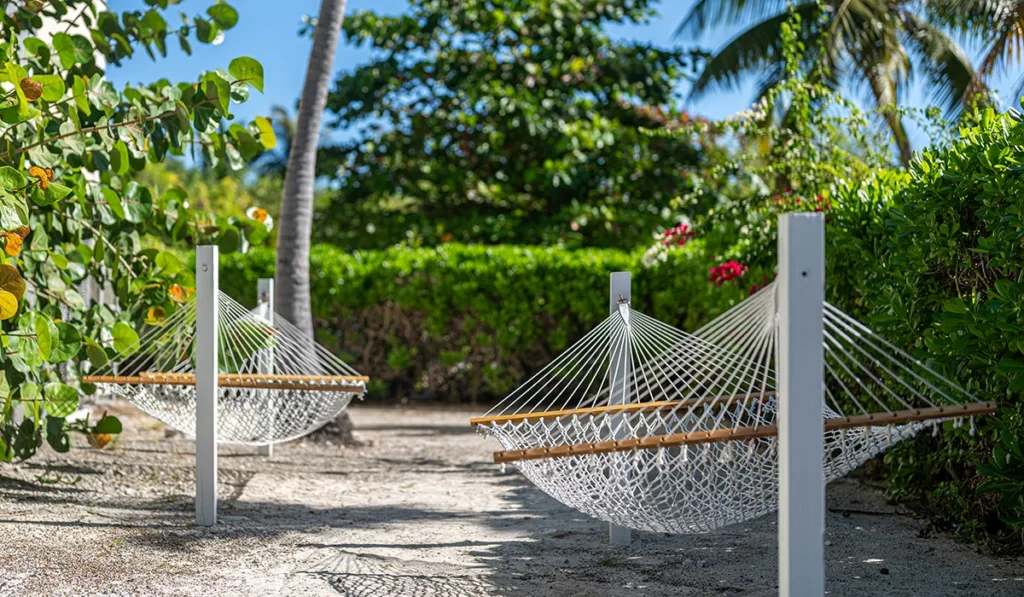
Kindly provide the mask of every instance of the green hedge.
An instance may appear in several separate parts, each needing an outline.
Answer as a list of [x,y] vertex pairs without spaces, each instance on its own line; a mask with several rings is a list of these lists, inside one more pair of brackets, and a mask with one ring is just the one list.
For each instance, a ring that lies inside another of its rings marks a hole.
[[[707,281],[709,262],[696,242],[683,251],[674,252],[668,261],[650,269],[641,266],[641,253],[591,249],[575,250],[515,246],[445,245],[436,248],[346,252],[330,245],[315,245],[311,257],[311,290],[318,340],[374,379],[370,394],[391,399],[427,399],[449,401],[492,400],[504,394],[608,316],[608,275],[614,271],[633,271],[633,304],[637,309],[686,329],[693,329],[744,296],[736,286],[718,288]],[[225,256],[221,266],[221,282],[226,292],[252,306],[257,278],[273,274],[274,256],[270,251],[256,250],[248,254]]]
[[852,219],[839,212],[828,233],[842,249],[842,269],[832,281],[845,284],[843,296],[834,296],[848,309],[869,316],[871,326],[961,384],[979,399],[998,401],[999,415],[980,419],[977,437],[947,422],[943,435],[934,439],[927,434],[888,453],[890,493],[893,498],[915,500],[931,508],[967,538],[989,541],[993,547],[1021,550],[1024,531],[1024,323],[1024,124],[1018,117],[987,111],[962,123],[958,141],[919,153],[906,174],[882,177],[853,185],[837,200],[845,212],[869,205],[875,210],[872,224],[847,230],[841,223]]

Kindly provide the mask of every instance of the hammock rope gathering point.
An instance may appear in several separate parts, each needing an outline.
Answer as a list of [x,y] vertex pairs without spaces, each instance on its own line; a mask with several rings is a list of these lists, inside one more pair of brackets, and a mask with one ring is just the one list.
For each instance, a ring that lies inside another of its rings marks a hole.
[[251,311],[218,290],[217,247],[203,246],[197,249],[196,291],[194,298],[158,325],[150,326],[139,336],[139,340],[105,364],[82,378],[82,382],[97,384],[105,391],[124,398],[160,421],[196,439],[197,471],[197,524],[208,526],[216,523],[216,443],[221,442],[260,446],[261,454],[270,455],[270,445],[302,437],[335,419],[354,399],[363,397],[368,380],[273,311],[273,280],[260,280],[260,305]]
[[[496,463],[514,462],[537,487],[569,506],[613,525],[654,532],[703,533],[780,510],[780,542],[785,524],[781,503],[791,472],[784,469],[801,457],[809,468],[820,468],[821,484],[801,487],[812,495],[821,492],[821,520],[824,525],[823,484],[843,476],[892,445],[951,418],[956,426],[977,416],[994,413],[996,404],[983,402],[823,299],[823,222],[817,218],[794,214],[780,218],[780,278],[690,335],[640,312],[624,297],[607,318],[484,415],[470,421],[480,432],[497,438],[504,449],[493,454]],[[798,255],[786,244],[803,242],[782,231],[794,222],[821,228],[820,266],[790,271],[792,261],[814,259],[815,255]],[[799,288],[820,279],[816,300]],[[796,398],[802,384],[804,399],[802,415]],[[804,301],[791,318],[786,310]]]

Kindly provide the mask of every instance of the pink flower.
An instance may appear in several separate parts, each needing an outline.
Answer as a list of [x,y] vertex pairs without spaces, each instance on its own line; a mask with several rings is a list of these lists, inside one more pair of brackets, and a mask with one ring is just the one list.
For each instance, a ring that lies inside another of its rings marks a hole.
[[669,246],[673,244],[680,247],[685,245],[687,241],[695,236],[695,233],[690,229],[688,224],[684,223],[683,223],[665,230],[663,236],[663,246]]

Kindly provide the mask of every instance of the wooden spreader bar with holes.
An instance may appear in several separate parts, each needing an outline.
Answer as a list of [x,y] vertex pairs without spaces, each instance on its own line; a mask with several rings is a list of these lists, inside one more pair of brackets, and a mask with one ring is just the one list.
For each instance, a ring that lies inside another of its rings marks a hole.
[[679,401],[657,401],[584,408],[493,416],[473,418],[470,422],[472,426],[498,424],[509,422],[515,423],[575,416],[590,416],[607,414],[642,413],[671,410],[679,408],[687,409],[703,405],[710,407],[743,404],[760,401],[767,401],[777,394],[773,391],[758,394],[708,397]]
[[[534,448],[530,449],[494,452],[495,463],[502,463],[541,459],[670,447],[770,437],[779,434],[776,425],[763,425],[652,436],[648,437]],[[970,404],[914,409],[827,419],[824,425],[824,432],[859,427],[881,426],[944,418],[956,418],[995,413],[996,402],[979,402]]]
[[[328,376],[306,375],[256,374],[242,373],[244,374],[218,374],[218,385],[222,387],[262,389],[289,390],[343,391],[349,392],[359,388],[370,379],[365,376]],[[85,383],[131,385],[181,385],[194,386],[196,382],[194,373],[168,373],[142,372],[135,376],[84,376],[80,379]]]

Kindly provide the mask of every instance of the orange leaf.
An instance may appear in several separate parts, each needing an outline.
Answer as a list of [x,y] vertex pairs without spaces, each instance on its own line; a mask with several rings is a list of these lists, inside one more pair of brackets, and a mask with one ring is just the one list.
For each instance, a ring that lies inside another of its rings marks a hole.
[[269,215],[265,209],[257,207],[248,209],[247,216],[262,223],[265,223]]
[[152,325],[159,325],[164,321],[166,314],[164,307],[157,306],[155,307],[151,307],[147,312],[145,320],[146,323]]
[[98,449],[102,449],[106,445],[112,440],[112,434],[89,434],[87,438],[90,445]]
[[26,289],[26,284],[17,268],[7,264],[0,264],[0,291],[4,291],[14,296],[16,302],[21,300]]
[[186,303],[189,299],[190,295],[194,294],[195,290],[193,289],[187,289],[177,284],[174,284],[169,288],[168,293],[171,299],[178,303]]
[[41,168],[37,166],[33,166],[29,168],[29,174],[33,177],[38,179],[38,182],[41,189],[46,190],[49,183],[54,179],[53,170],[50,168]]
[[35,101],[39,99],[43,92],[43,85],[27,77],[20,80],[19,85],[25,97],[29,101]]
[[5,233],[2,234],[4,241],[4,251],[8,256],[16,257],[21,254],[22,246],[22,237],[13,233]]

